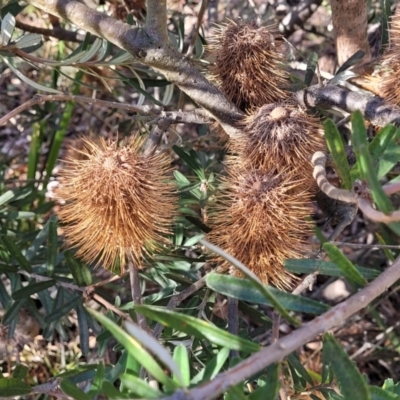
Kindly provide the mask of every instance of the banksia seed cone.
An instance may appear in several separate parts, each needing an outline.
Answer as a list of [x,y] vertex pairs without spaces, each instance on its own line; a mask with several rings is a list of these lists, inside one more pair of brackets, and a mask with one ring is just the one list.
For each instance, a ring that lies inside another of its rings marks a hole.
[[285,60],[282,53],[282,44],[277,35],[267,28],[258,26],[257,22],[245,23],[241,22],[237,23],[232,21],[222,27],[210,44],[209,48],[211,53],[215,58],[215,63],[211,68],[211,73],[222,91],[237,107],[244,111],[251,110],[262,105],[285,99],[288,97],[289,74],[281,68]]
[[243,121],[243,137],[231,144],[232,151],[240,156],[236,158],[241,164],[242,168],[254,167],[263,171],[278,169],[278,171],[289,169],[297,169],[297,175],[308,179],[313,185],[311,158],[316,151],[323,151],[325,147],[321,127],[317,119],[296,106],[288,105],[270,104],[261,107]]
[[389,34],[390,38],[389,47],[385,53],[381,62],[382,66],[381,71],[375,73],[378,78],[378,94],[386,100],[395,104],[400,104],[400,84],[399,80],[400,68],[400,8],[397,7],[390,24]]
[[[307,218],[310,214],[311,195],[307,190],[295,171],[284,171],[279,174],[272,172],[264,172],[255,169],[247,171],[240,168],[231,167],[228,171],[228,176],[224,179],[223,188],[217,198],[217,203],[210,217],[210,225],[213,229],[209,234],[210,241],[241,261],[265,283],[283,289],[290,289],[293,276],[284,269],[284,261],[288,258],[298,258],[304,255],[308,250],[306,243],[307,236],[310,234],[311,226]],[[240,276],[240,272],[234,269],[233,274]],[[221,260],[223,264],[228,268],[228,263]]]
[[64,228],[65,235],[70,245],[78,248],[77,255],[90,263],[101,264],[107,268],[113,268],[118,261],[123,272],[127,257],[140,268],[142,264],[142,257],[155,251],[159,245],[166,242],[165,234],[170,233],[171,221],[176,214],[177,194],[174,185],[168,181],[171,170],[168,158],[161,154],[145,157],[139,153],[142,141],[134,138],[128,146],[119,148],[116,143],[106,141],[102,138],[99,145],[87,140],[82,151],[84,155],[81,159],[69,158],[60,174],[62,185],[56,197],[66,202],[59,212],[59,219],[66,224]]

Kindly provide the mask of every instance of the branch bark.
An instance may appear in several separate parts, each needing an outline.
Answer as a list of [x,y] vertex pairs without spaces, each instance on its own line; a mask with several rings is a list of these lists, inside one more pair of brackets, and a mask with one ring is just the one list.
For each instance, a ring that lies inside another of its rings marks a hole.
[[[209,112],[222,126],[229,136],[234,137],[240,135],[240,130],[236,126],[236,122],[244,116],[231,102],[226,99],[222,92],[210,83],[191,62],[176,50],[169,41],[165,43],[160,43],[160,32],[153,33],[157,30],[154,26],[150,29],[131,26],[90,8],[76,0],[27,0],[27,2],[51,14],[58,16],[82,29],[107,40],[132,54],[138,61],[151,67],[164,75],[166,79],[175,84],[198,104]],[[153,8],[151,21],[155,24],[155,17],[153,13],[158,9],[154,1]]]
[[385,103],[383,99],[379,97],[371,96],[347,90],[334,85],[329,85],[322,87],[315,85],[295,93],[294,95],[299,104],[304,107],[309,108],[316,107],[329,109],[335,106],[346,112],[351,113],[357,110],[361,111],[365,118],[378,127],[384,127],[388,122],[400,127],[400,107]]
[[225,392],[231,387],[254,375],[271,364],[281,361],[286,356],[297,349],[304,344],[312,340],[319,335],[325,333],[368,305],[376,298],[384,292],[400,278],[400,257],[398,257],[392,265],[377,278],[367,286],[347,300],[311,321],[269,346],[256,353],[227,371],[218,375],[211,381],[187,392],[179,391],[164,400],[207,400],[212,399]]

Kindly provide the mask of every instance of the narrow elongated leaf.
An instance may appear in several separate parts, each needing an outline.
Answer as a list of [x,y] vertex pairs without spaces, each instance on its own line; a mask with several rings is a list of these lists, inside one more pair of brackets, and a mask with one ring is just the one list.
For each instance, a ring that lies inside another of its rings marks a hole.
[[14,302],[5,313],[2,320],[2,324],[6,326],[8,325],[15,320],[20,310],[24,305],[27,299],[25,298]]
[[107,329],[111,332],[114,337],[119,343],[123,345],[130,355],[138,361],[145,369],[151,373],[153,377],[171,389],[176,389],[180,387],[171,379],[167,376],[163,370],[150,354],[147,350],[145,350],[141,344],[113,321],[102,314],[89,308],[86,310]]
[[[207,275],[206,280],[207,286],[213,290],[228,296],[253,303],[272,306],[272,303],[263,296],[258,289],[255,288],[251,281],[233,276],[211,273]],[[284,292],[270,286],[269,289],[280,303],[284,307],[289,310],[316,314],[320,314],[329,310],[329,306],[314,300]]]
[[76,296],[71,300],[60,307],[53,311],[44,318],[44,322],[47,323],[58,320],[59,319],[65,315],[70,311],[77,306],[77,304],[81,301],[81,297],[80,296]]
[[147,349],[150,351],[172,372],[177,379],[175,380],[181,387],[185,387],[184,381],[179,368],[170,354],[155,338],[142,329],[128,321],[124,324],[127,331],[140,343]]
[[58,246],[57,223],[57,216],[51,216],[49,221],[48,238],[48,246],[47,263],[46,268],[47,266],[47,272],[48,276],[52,276],[57,262],[58,251],[57,253]]
[[371,400],[371,396],[366,383],[364,379],[354,363],[345,352],[332,335],[327,334],[324,336],[323,351],[323,359],[325,364],[330,364],[338,381],[342,394],[346,400],[360,399],[367,400]]
[[143,305],[135,307],[137,311],[159,322],[168,327],[171,327],[177,330],[194,336],[201,339],[206,339],[215,344],[235,350],[250,352],[258,351],[261,347],[257,344],[229,333],[205,321],[180,313],[168,310],[164,308],[152,306],[146,306]]
[[1,37],[2,43],[0,43],[4,46],[8,45],[9,43],[15,28],[16,19],[15,18],[11,13],[7,13],[2,20],[1,25]]
[[125,374],[121,376],[121,381],[124,387],[128,389],[135,394],[141,398],[156,399],[163,397],[163,393],[153,388],[145,381],[131,374]]
[[30,297],[32,295],[47,289],[55,285],[56,281],[52,280],[48,280],[44,281],[35,283],[32,283],[18,290],[13,293],[12,298],[15,300],[19,300]]
[[92,283],[92,279],[90,271],[86,265],[75,259],[69,250],[64,252],[64,257],[67,265],[70,270],[73,277],[75,283],[79,286],[87,286]]
[[[344,276],[344,273],[335,263],[316,259],[290,259],[285,261],[285,267],[288,271],[293,272],[299,274],[311,274],[318,271],[321,275],[325,275],[339,277]],[[366,279],[373,279],[379,276],[380,272],[374,269],[355,266],[355,267],[362,277]]]
[[58,94],[62,94],[62,92],[52,88],[38,84],[38,83],[32,80],[26,76],[13,65],[13,63],[12,59],[0,56],[0,60],[2,60],[13,72],[20,80],[26,83],[36,89],[42,91],[50,93]]
[[15,196],[14,192],[11,190],[6,191],[8,192],[3,193],[0,197],[0,206],[1,206],[5,204],[14,198]]
[[223,367],[229,356],[230,349],[226,347],[220,350],[215,357],[208,361],[205,367],[199,371],[197,375],[191,380],[191,384],[196,384],[210,381],[212,379],[220,372]]
[[60,387],[63,392],[69,396],[76,400],[91,400],[90,396],[80,389],[74,384],[67,379],[63,379],[60,384]]
[[342,271],[345,277],[356,291],[366,285],[366,281],[360,273],[351,262],[351,261],[347,259],[337,247],[329,243],[324,243],[323,248],[328,254],[331,261],[335,263]]
[[301,377],[304,381],[308,383],[312,386],[314,384],[312,379],[305,368],[303,366],[300,361],[298,356],[297,353],[291,353],[287,358],[289,365],[295,370],[297,375]]
[[3,235],[0,238],[4,245],[11,255],[24,270],[30,273],[32,272],[32,268],[30,264],[23,255],[18,247],[13,241],[12,239],[7,236]]
[[78,322],[79,332],[79,336],[80,342],[79,340],[81,351],[83,356],[86,356],[89,352],[89,335],[88,316],[85,309],[82,304],[82,302],[79,302],[76,308]]
[[327,144],[329,150],[334,160],[337,172],[342,181],[344,189],[349,189],[352,187],[352,183],[350,175],[350,169],[341,136],[336,126],[332,120],[328,118],[324,123],[325,137]]
[[266,373],[267,378],[265,384],[253,392],[248,396],[248,400],[276,400],[279,392],[280,384],[279,376],[280,364],[272,364],[267,368]]
[[366,180],[371,190],[372,196],[379,210],[383,211],[384,213],[388,213],[394,209],[389,199],[383,190],[377,178],[374,167],[371,155],[369,152],[367,138],[366,130],[361,112],[357,111],[352,116],[352,129],[353,127],[352,137],[355,153],[362,178]]
[[221,256],[226,260],[237,268],[253,283],[254,287],[258,289],[279,313],[290,322],[299,327],[300,323],[296,318],[292,317],[276,298],[272,292],[269,287],[263,285],[259,278],[242,263],[234,257],[230,255],[218,247],[214,245],[203,239],[203,240],[198,241],[203,245],[215,253]]
[[20,380],[24,379],[27,374],[29,370],[29,368],[25,365],[21,364],[17,364],[12,374],[12,377],[16,379],[20,379]]
[[41,46],[43,42],[43,39],[42,35],[34,33],[30,33],[30,34],[25,35],[18,40],[15,44],[19,49],[25,49],[34,46]]
[[400,400],[400,396],[394,393],[375,386],[368,386],[371,397],[371,400]]
[[175,362],[178,367],[178,371],[180,371],[180,374],[178,376],[174,374],[173,379],[178,383],[182,382],[185,387],[189,386],[190,380],[190,370],[189,355],[187,349],[184,345],[180,344],[175,347],[174,351],[173,358]]
[[175,152],[196,174],[201,180],[206,180],[204,170],[195,152],[191,151],[189,155],[187,152],[186,152],[180,147],[174,145],[172,147]]
[[27,384],[19,379],[11,378],[5,379],[7,378],[0,378],[0,393],[2,397],[10,397],[23,396],[27,395],[31,393],[31,387]]

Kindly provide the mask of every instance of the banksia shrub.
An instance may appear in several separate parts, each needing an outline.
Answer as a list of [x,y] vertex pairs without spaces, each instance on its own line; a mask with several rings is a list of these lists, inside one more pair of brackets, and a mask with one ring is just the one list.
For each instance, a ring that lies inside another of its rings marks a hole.
[[[282,289],[289,289],[294,277],[284,269],[284,261],[288,258],[298,258],[303,256],[308,252],[307,239],[310,234],[311,226],[307,217],[311,214],[311,195],[295,171],[283,171],[278,174],[273,171],[266,172],[256,169],[244,170],[240,168],[230,167],[225,178],[209,221],[212,230],[209,234],[209,240],[242,262],[266,284],[272,285]],[[223,260],[217,260],[228,269],[230,264]],[[240,272],[232,269],[231,274],[240,276]]]
[[227,97],[239,108],[244,111],[248,111],[265,104],[279,101],[288,97],[289,74],[281,68],[285,60],[282,53],[282,43],[278,36],[270,29],[266,27],[261,27],[255,22],[248,23],[231,21],[220,29],[213,39],[209,47],[211,55],[215,57],[215,62],[210,71],[214,79]]
[[278,168],[279,170],[296,169],[299,176],[305,178],[313,185],[311,158],[316,151],[323,151],[325,147],[321,127],[317,119],[296,106],[275,104],[269,104],[261,107],[243,121],[243,137],[231,143],[232,151],[241,156],[236,158],[243,168],[256,168],[266,172]]
[[90,263],[100,264],[107,268],[113,268],[118,262],[123,271],[128,257],[138,268],[142,267],[143,255],[151,255],[162,243],[166,243],[165,235],[170,233],[171,223],[177,212],[177,193],[175,187],[170,181],[170,161],[162,153],[145,157],[139,153],[143,140],[133,139],[128,146],[118,148],[116,142],[101,140],[98,145],[86,139],[82,157],[78,158],[69,157],[66,161],[64,169],[60,172],[61,184],[57,197],[65,202],[59,212],[59,218],[66,225],[63,227],[68,244],[77,248],[77,255]]

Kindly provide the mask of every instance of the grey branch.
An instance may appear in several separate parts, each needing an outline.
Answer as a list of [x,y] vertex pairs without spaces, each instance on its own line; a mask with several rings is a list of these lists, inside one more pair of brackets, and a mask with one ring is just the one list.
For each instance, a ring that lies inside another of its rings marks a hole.
[[[90,8],[76,0],[27,0],[27,2],[49,13],[60,17],[84,30],[107,40],[132,54],[138,61],[151,67],[164,75],[167,80],[175,84],[198,104],[210,113],[222,126],[229,136],[234,137],[240,134],[240,129],[236,128],[236,122],[244,116],[223,94],[220,90],[211,84],[190,61],[175,49],[170,42],[163,43],[159,40],[163,33],[158,32],[154,26],[156,19],[155,11],[158,7],[155,0],[150,2],[152,7],[150,25],[151,29],[135,27],[129,25]],[[156,21],[160,22],[159,18],[165,18],[166,13],[161,12]]]
[[280,361],[286,356],[306,343],[312,340],[319,335],[324,333],[336,326],[368,305],[376,298],[384,292],[400,278],[400,257],[398,257],[392,265],[377,278],[367,286],[344,302],[338,305],[311,321],[269,346],[254,354],[227,371],[218,375],[211,381],[186,393],[182,392],[178,392],[164,400],[205,400],[212,399],[225,392],[231,387],[250,377],[272,364]]
[[328,109],[335,106],[346,112],[351,113],[357,110],[361,111],[365,118],[378,127],[382,127],[389,123],[400,126],[400,108],[394,105],[388,104],[381,98],[376,96],[371,96],[347,90],[334,85],[329,85],[322,87],[315,85],[295,93],[294,96],[300,105],[307,108],[315,107]]

